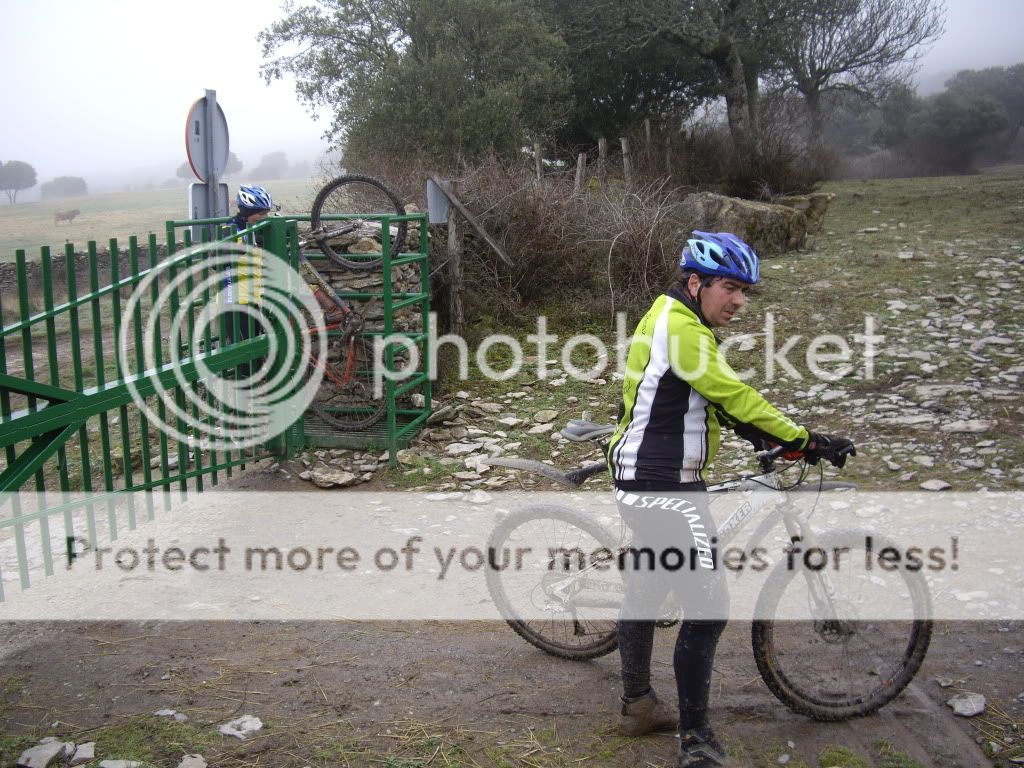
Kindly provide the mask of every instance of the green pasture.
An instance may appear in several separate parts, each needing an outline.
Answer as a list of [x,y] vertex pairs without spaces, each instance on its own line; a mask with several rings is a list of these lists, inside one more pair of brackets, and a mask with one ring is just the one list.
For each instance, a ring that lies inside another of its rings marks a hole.
[[[25,248],[30,258],[37,256],[39,247],[63,248],[65,242],[72,242],[81,251],[89,240],[96,240],[102,249],[110,238],[115,237],[126,243],[128,236],[138,235],[142,241],[149,232],[157,232],[162,243],[165,220],[187,218],[187,186],[175,188],[101,194],[0,206],[0,261],[13,261],[15,250]],[[285,212],[307,212],[321,181],[310,179],[289,179],[263,183]],[[54,223],[54,213],[78,209],[81,213],[71,222]],[[232,197],[237,190],[238,182],[231,181],[228,188]]]

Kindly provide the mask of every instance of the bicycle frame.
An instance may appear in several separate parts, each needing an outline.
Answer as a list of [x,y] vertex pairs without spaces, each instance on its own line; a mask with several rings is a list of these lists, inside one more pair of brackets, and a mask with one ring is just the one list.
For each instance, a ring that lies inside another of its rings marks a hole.
[[[747,496],[718,528],[716,548],[723,549],[736,538],[747,522],[773,506],[778,507],[765,515],[747,542],[747,551],[754,551],[782,519],[791,547],[800,544],[810,550],[818,547],[817,537],[809,523],[810,512],[799,512],[789,502],[789,494],[783,486],[779,471],[775,469],[774,462],[782,452],[780,448],[760,455],[763,473],[723,482],[708,487],[707,492],[712,496],[730,491],[748,492]],[[576,488],[589,478],[606,470],[603,462],[597,462],[566,473],[532,460],[498,458],[491,460],[493,464],[508,466],[542,474],[565,485]],[[824,619],[840,620],[833,609],[837,592],[828,572],[801,569],[816,605],[824,610]],[[591,586],[581,572],[549,586],[550,593],[565,598],[572,589],[572,584],[582,578],[584,586]],[[606,434],[596,432],[593,437],[585,437],[606,447]],[[848,484],[831,483],[830,487],[854,487]]]
[[321,229],[310,232],[306,238],[300,239],[298,243],[300,250],[313,243],[319,244],[321,241],[347,234],[356,231],[364,222],[360,219],[354,219],[347,222],[343,225],[333,229]]
[[[739,493],[728,500],[733,507],[712,542],[731,578],[750,577],[747,571],[764,572],[765,567],[731,568],[727,548],[756,516],[758,523],[742,551],[760,558],[761,543],[781,520],[788,540],[781,559],[773,558],[763,583],[744,582],[758,591],[752,608],[751,642],[757,667],[769,690],[793,712],[823,721],[839,721],[872,713],[900,695],[920,668],[932,635],[927,584],[920,572],[902,571],[893,598],[913,611],[891,622],[862,617],[861,587],[864,582],[853,558],[851,580],[843,579],[835,568],[814,567],[806,556],[832,546],[825,559],[838,567],[840,553],[872,549],[861,536],[869,532],[854,528],[822,531],[819,537],[809,523],[818,503],[798,504],[792,493],[853,486],[846,483],[808,482],[805,467],[794,483],[787,465],[774,466],[785,451],[781,448],[759,454],[760,473],[708,487],[710,497],[721,499],[727,490]],[[495,549],[529,541],[534,530],[557,545],[547,548],[547,558],[521,579],[502,570],[487,570],[488,589],[506,622],[520,637],[548,654],[572,660],[590,660],[612,652],[618,645],[617,622],[627,593],[622,564],[633,547],[632,533],[623,520],[611,527],[583,511],[557,504],[543,503],[512,512],[498,523],[488,542]],[[488,463],[533,471],[576,489],[588,478],[608,471],[601,461],[566,472],[532,460],[495,458]],[[649,606],[656,626],[666,627],[686,619],[685,595],[667,595],[660,606]],[[613,428],[575,419],[561,433],[572,441],[605,443]],[[635,506],[674,509],[676,493],[638,491]],[[578,554],[594,540],[599,547],[589,561]],[[824,664],[809,663],[804,653],[821,654]],[[669,540],[651,546],[673,546]]]
[[[747,542],[747,551],[754,551],[781,519],[789,539],[789,548],[801,544],[808,551],[818,548],[817,537],[809,523],[809,518],[813,511],[802,512],[794,509],[790,503],[787,491],[782,488],[778,472],[774,469],[764,474],[746,478],[740,481],[731,481],[709,487],[708,494],[721,493],[731,490],[748,490],[750,494],[718,529],[718,546],[724,547],[735,538],[746,522],[768,506],[774,504],[778,505],[778,509],[767,514]],[[842,622],[842,617],[835,612],[837,592],[830,576],[826,571],[801,568],[816,607],[824,612],[818,619]],[[848,484],[839,487],[853,487]]]
[[319,368],[324,372],[324,376],[337,386],[344,388],[353,379],[352,374],[356,363],[355,357],[352,353],[355,345],[355,328],[345,327],[346,323],[340,322],[317,327],[307,328],[306,333],[311,334],[341,330],[343,335],[343,343],[347,346],[344,368],[340,377],[334,373],[335,369],[322,361],[310,350],[308,365]]

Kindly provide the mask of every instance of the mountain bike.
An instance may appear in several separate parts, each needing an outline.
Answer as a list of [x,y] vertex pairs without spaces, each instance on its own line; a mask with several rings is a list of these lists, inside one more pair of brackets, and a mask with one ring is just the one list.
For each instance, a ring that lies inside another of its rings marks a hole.
[[[756,665],[769,690],[791,710],[817,720],[836,721],[869,714],[892,700],[908,685],[922,664],[932,636],[930,592],[920,571],[876,569],[890,579],[883,586],[888,600],[897,602],[897,619],[879,621],[865,617],[864,580],[858,575],[830,569],[792,568],[785,558],[773,566],[757,596],[751,639]],[[488,539],[491,562],[497,555],[540,537],[547,545],[535,570],[492,567],[485,570],[489,594],[515,633],[546,653],[573,660],[589,660],[617,649],[616,621],[624,592],[621,567],[615,567],[615,553],[629,552],[629,531],[621,522],[615,529],[596,516],[559,505],[539,504],[512,512],[497,525]],[[867,546],[875,556],[893,543],[883,534],[848,528],[816,533],[792,493],[852,488],[852,484],[833,481],[808,482],[809,468],[803,461],[780,467],[783,447],[758,454],[759,473],[708,487],[711,500],[724,497],[724,491],[744,491],[745,497],[719,528],[717,545],[722,552],[750,519],[762,518],[743,551],[753,552],[781,521],[792,547],[799,544],[803,551],[848,552],[854,562],[864,562]],[[513,458],[488,458],[486,463],[536,472],[572,489],[608,469],[603,460],[566,472],[537,461]],[[571,441],[598,443],[606,453],[613,426],[573,419],[560,433]],[[680,618],[674,608],[667,607],[658,625],[669,626]],[[603,557],[578,557],[576,553],[603,553]],[[786,475],[795,469],[799,474],[792,483]],[[781,620],[797,613],[806,620]]]
[[[349,303],[341,298],[330,283],[310,262],[301,250],[310,240],[300,241],[298,254],[299,272],[315,291],[327,297],[327,301],[320,300],[325,313],[325,323],[318,325],[312,323],[303,331],[311,337],[326,333],[328,350],[326,359],[320,359],[312,351],[317,345],[311,342],[307,370],[309,376],[316,369],[323,371],[323,379],[310,408],[324,423],[341,431],[356,431],[363,430],[381,420],[386,413],[386,401],[382,394],[374,395],[374,367],[376,363],[373,346],[368,339],[360,334],[364,324],[363,316]],[[354,221],[336,229],[341,234],[357,230],[361,222]]]
[[[374,395],[374,352],[372,344],[360,333],[364,324],[363,317],[352,305],[341,298],[327,279],[310,263],[303,250],[313,243],[332,262],[347,269],[365,271],[381,265],[384,254],[357,258],[342,249],[363,238],[373,238],[382,241],[383,222],[376,216],[405,215],[404,205],[398,195],[377,178],[359,174],[350,174],[331,179],[318,193],[313,203],[310,217],[311,231],[304,233],[298,244],[299,272],[313,288],[325,314],[325,324],[306,328],[308,335],[328,334],[328,359],[319,359],[310,352],[308,374],[318,367],[323,373],[323,380],[316,397],[310,407],[323,422],[341,431],[364,430],[385,416],[386,402],[382,394]],[[389,225],[389,247],[392,254],[402,253],[407,233],[407,221]]]
[[[386,401],[382,393],[374,394],[374,370],[376,362],[373,345],[362,333],[364,318],[354,306],[340,297],[331,284],[312,264],[306,254],[306,249],[313,244],[333,263],[349,269],[364,271],[381,265],[384,254],[349,255],[342,249],[364,238],[371,238],[383,242],[383,220],[391,216],[406,214],[401,199],[382,182],[369,176],[350,174],[331,179],[317,194],[310,213],[311,230],[299,237],[297,250],[298,272],[311,287],[323,313],[323,322],[314,322],[310,316],[301,332],[313,337],[324,334],[328,352],[322,359],[313,352],[319,345],[311,342],[305,373],[306,379],[319,369],[323,378],[310,408],[325,424],[341,431],[360,431],[380,421],[386,415]],[[255,319],[241,320],[227,320],[225,338],[247,338],[258,331],[259,323]],[[400,254],[406,240],[407,222],[401,221],[389,225],[389,249],[392,254]],[[251,237],[250,232],[221,232],[225,239]],[[248,377],[249,365],[239,366],[239,374]],[[237,323],[232,333],[231,322]],[[247,329],[238,323],[248,323]]]

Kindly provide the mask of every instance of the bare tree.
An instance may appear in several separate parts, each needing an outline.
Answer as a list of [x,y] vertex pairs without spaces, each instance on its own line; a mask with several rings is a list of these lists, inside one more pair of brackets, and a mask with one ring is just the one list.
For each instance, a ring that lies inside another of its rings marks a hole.
[[816,0],[808,4],[802,15],[799,32],[785,40],[780,49],[781,66],[777,71],[785,86],[799,92],[805,100],[809,116],[812,148],[821,148],[825,108],[824,100],[830,93],[849,92],[876,103],[883,98],[893,85],[907,83],[927,45],[940,37],[944,31],[944,0]]

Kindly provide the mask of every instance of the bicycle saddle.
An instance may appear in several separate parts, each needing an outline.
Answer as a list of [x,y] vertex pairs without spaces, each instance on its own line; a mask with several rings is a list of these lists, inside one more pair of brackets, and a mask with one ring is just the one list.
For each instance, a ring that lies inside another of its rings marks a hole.
[[559,432],[566,438],[573,441],[581,442],[593,440],[612,434],[615,428],[614,425],[602,424],[596,422],[579,419],[572,419]]

